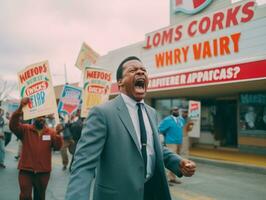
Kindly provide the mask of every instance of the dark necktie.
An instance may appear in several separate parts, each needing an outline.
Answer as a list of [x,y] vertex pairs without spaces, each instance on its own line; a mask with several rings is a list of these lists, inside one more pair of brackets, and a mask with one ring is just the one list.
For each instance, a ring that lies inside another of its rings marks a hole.
[[142,113],[141,106],[142,103],[137,103],[138,109],[138,113],[140,129],[141,146],[141,151],[144,162],[144,166],[145,170],[144,177],[146,178],[147,162],[147,153],[146,149],[147,143],[147,138],[145,126]]

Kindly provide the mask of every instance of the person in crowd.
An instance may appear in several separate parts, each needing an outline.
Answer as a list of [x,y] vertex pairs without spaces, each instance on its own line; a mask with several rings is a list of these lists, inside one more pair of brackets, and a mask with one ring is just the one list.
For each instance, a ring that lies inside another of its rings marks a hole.
[[257,115],[255,112],[255,111],[254,107],[250,106],[247,108],[247,112],[244,117],[245,119],[246,124],[248,129],[255,129],[255,123]]
[[22,143],[20,139],[17,139],[17,152],[15,156],[14,157],[17,161],[20,157],[22,149]]
[[[159,133],[163,136],[163,140],[166,146],[173,152],[179,155],[180,153],[182,142],[182,137],[183,139],[182,132],[182,123],[180,119],[179,118],[179,109],[178,107],[174,107],[170,110],[171,114],[163,119],[160,123],[159,126]],[[182,183],[180,181],[176,179],[176,174],[170,171],[168,173],[168,180],[171,187],[174,184],[178,184]]]
[[0,169],[6,168],[6,167],[4,163],[5,159],[5,142],[4,127],[5,121],[3,115],[4,117],[4,111],[1,107],[0,110]]
[[72,118],[72,122],[70,126],[70,130],[72,135],[72,140],[73,138],[74,144],[72,150],[73,151],[72,158],[70,163],[69,170],[71,170],[71,168],[74,158],[76,147],[77,144],[81,136],[82,129],[83,125],[84,118],[81,118],[80,113],[81,115],[81,111],[82,110],[78,109],[75,114],[73,120]]
[[9,112],[7,112],[5,113],[4,124],[4,130],[5,142],[5,146],[7,146],[10,142],[12,138],[12,134],[9,128],[9,124],[10,116]]
[[60,150],[62,143],[62,139],[60,135],[46,125],[44,116],[38,117],[33,119],[33,124],[21,124],[20,118],[23,114],[22,108],[30,103],[30,99],[26,97],[21,100],[19,108],[14,112],[10,120],[10,129],[21,141],[23,145],[22,146],[21,156],[18,165],[19,173],[18,177],[19,181],[20,191],[19,200],[27,200],[32,199],[32,187],[33,189],[34,200],[45,200],[45,194],[47,185],[50,177],[51,167],[51,159],[52,155],[51,153],[52,149],[56,150]]
[[182,109],[181,110],[181,116],[180,114],[179,119],[181,124],[182,130],[183,139],[182,140],[182,144],[180,152],[180,155],[185,158],[188,158],[189,154],[189,148],[190,144],[189,141],[189,137],[188,132],[192,130],[194,123],[188,116],[188,109],[184,109],[186,108]]
[[49,128],[56,128],[56,123],[55,119],[54,114],[49,114],[46,119],[46,123]]
[[66,115],[65,117],[61,117],[61,121],[62,129],[61,128],[60,132],[63,132],[63,145],[61,149],[61,155],[63,167],[62,170],[66,170],[68,166],[69,162],[69,159],[68,150],[73,156],[75,143],[72,137],[71,128],[70,130],[71,124],[71,116]]
[[117,81],[120,93],[117,97],[103,104],[91,108],[87,119],[83,127],[81,137],[78,143],[73,163],[69,182],[66,193],[66,200],[87,200],[91,194],[90,188],[94,175],[95,170],[97,167],[97,173],[94,186],[93,200],[170,200],[171,198],[167,181],[165,174],[164,165],[178,176],[191,176],[195,173],[196,166],[194,162],[180,157],[166,148],[163,148],[159,142],[156,121],[156,111],[148,105],[144,103],[144,99],[148,84],[148,77],[146,69],[140,59],[134,56],[123,59],[116,72]]

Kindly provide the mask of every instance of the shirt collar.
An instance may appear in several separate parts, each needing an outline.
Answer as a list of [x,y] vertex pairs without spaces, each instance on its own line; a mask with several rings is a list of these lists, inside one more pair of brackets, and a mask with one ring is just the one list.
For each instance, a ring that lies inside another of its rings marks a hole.
[[126,105],[130,107],[135,109],[136,108],[136,104],[139,103],[140,103],[144,104],[144,100],[142,98],[142,100],[138,102],[131,98],[125,94],[121,93],[121,95]]

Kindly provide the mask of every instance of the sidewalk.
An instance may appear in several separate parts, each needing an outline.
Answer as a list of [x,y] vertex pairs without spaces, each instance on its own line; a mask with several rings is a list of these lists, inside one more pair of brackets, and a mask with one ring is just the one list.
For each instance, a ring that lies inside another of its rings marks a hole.
[[232,150],[219,148],[217,149],[213,148],[193,147],[190,150],[190,158],[196,162],[207,163],[215,165],[219,165],[225,167],[246,169],[247,170],[253,170],[258,173],[266,174],[266,156],[239,152],[238,150]]

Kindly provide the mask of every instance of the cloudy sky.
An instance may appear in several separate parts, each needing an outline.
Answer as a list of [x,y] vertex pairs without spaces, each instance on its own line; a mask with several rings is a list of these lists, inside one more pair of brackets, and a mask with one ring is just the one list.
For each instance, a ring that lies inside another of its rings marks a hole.
[[[54,83],[55,85],[64,83],[64,65],[66,65],[69,82],[79,81],[80,77],[80,72],[74,65],[83,41],[89,45],[101,55],[105,54],[111,50],[144,40],[147,33],[169,25],[169,0],[134,0],[130,1],[120,0],[55,0],[0,0],[0,22],[1,26],[0,37],[0,76],[5,79],[17,81],[16,73],[31,64],[48,59],[50,65]],[[266,0],[258,0],[264,3]]]
[[1,26],[0,37],[0,73],[3,78],[8,79],[16,80],[16,73],[31,64],[48,59],[52,72],[54,84],[64,83],[64,65],[67,66],[68,82],[79,81],[80,75],[79,71],[74,65],[83,41],[89,45],[101,55],[105,54],[111,50],[137,42],[145,39],[145,34],[169,24],[169,4],[168,0],[136,0],[132,1],[118,0],[108,0],[104,1],[94,0],[37,0],[25,0],[21,1],[17,0],[0,0],[0,22]]

